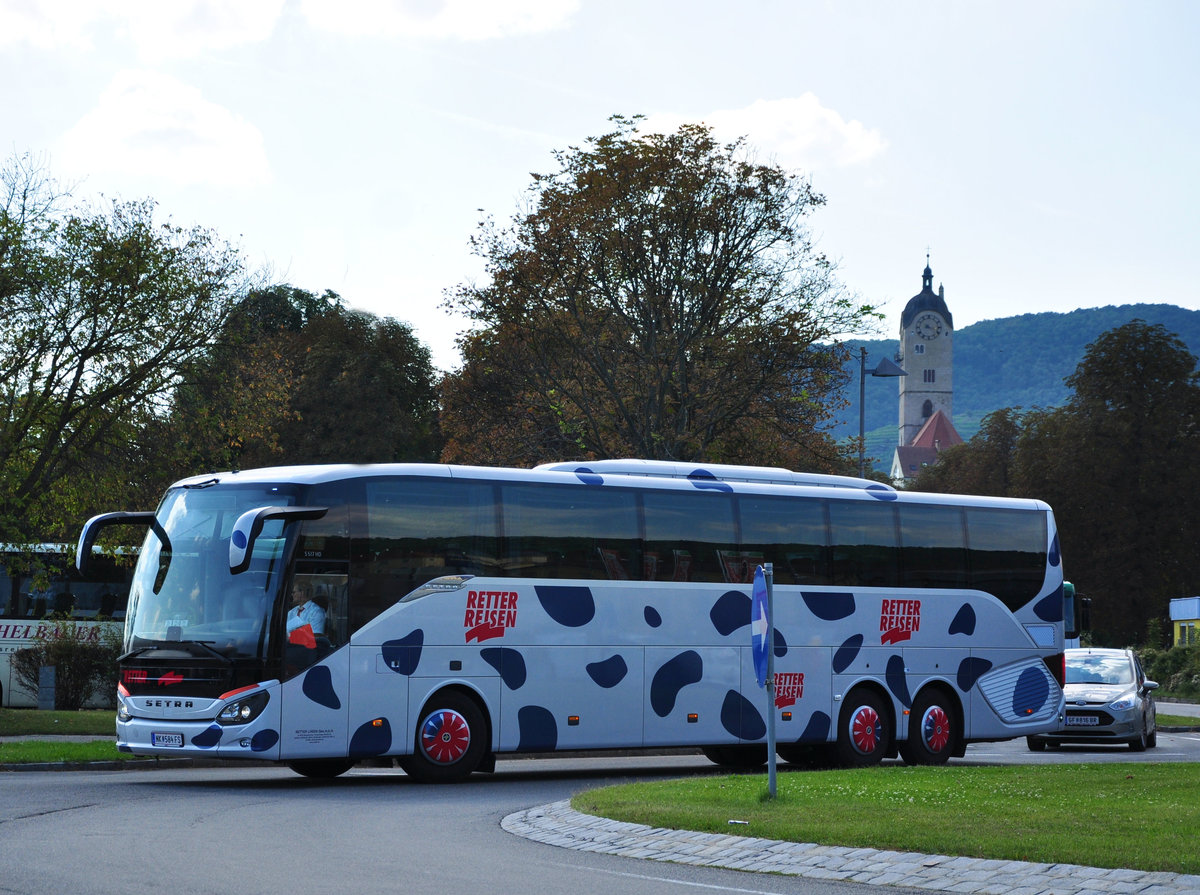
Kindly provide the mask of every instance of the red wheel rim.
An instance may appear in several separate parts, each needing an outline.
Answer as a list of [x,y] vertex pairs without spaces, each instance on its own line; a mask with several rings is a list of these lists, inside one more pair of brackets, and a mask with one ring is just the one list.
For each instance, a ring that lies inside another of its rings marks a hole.
[[852,744],[857,752],[864,755],[869,755],[875,752],[879,744],[879,717],[876,711],[870,706],[860,706],[853,714],[850,721],[850,731]]
[[469,726],[465,718],[456,711],[443,709],[434,712],[429,715],[422,726],[421,737],[422,750],[431,761],[440,764],[451,764],[461,759],[470,746],[471,734]]
[[950,722],[947,714],[942,707],[934,705],[927,709],[922,718],[922,739],[927,749],[933,753],[939,753],[948,747],[950,736]]

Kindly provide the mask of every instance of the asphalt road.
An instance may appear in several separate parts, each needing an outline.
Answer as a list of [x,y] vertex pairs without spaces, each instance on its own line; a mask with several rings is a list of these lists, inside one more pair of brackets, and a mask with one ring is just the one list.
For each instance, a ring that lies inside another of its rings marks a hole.
[[[466,785],[436,787],[413,784],[398,769],[360,768],[335,781],[318,784],[271,765],[126,771],[30,772],[0,774],[0,893],[172,893],[403,892],[417,895],[473,892],[596,895],[620,890],[625,895],[672,893],[880,893],[880,888],[659,863],[561,849],[512,836],[499,828],[501,819],[512,812],[566,798],[582,790],[620,781],[716,772],[700,755],[501,760],[495,775],[477,775]],[[1120,747],[1065,748],[1056,752],[1029,753],[1022,741],[971,746],[965,760],[970,763],[1034,763],[1076,761],[1200,761],[1200,733],[1159,735],[1159,748],[1138,755]]]

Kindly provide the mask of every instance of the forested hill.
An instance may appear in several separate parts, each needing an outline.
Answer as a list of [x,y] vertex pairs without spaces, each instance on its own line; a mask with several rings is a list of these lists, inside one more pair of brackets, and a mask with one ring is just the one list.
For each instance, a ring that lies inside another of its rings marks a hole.
[[[1193,354],[1200,356],[1200,312],[1163,304],[1134,304],[1054,313],[1050,312],[983,321],[954,331],[954,424],[965,440],[977,431],[983,415],[1004,407],[1053,407],[1065,403],[1071,393],[1063,380],[1074,372],[1088,345],[1104,332],[1136,319],[1161,325],[1181,339]],[[898,380],[867,377],[865,382],[867,447],[882,467],[889,464],[895,443],[898,414]],[[858,435],[858,362],[856,358],[846,368],[851,375],[844,394],[849,403],[834,434],[840,438]],[[855,353],[861,344],[868,350],[867,371],[885,357],[893,358],[899,348],[898,339],[852,342]]]

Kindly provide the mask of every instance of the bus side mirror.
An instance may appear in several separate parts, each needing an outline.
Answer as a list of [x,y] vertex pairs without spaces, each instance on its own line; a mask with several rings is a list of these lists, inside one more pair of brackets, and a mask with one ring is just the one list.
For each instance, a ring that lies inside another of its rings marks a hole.
[[265,522],[271,519],[283,519],[285,523],[304,520],[321,518],[328,511],[328,507],[274,506],[266,506],[246,511],[237,519],[231,532],[229,552],[229,571],[235,575],[245,571],[249,567],[255,541],[262,531]]
[[[89,519],[84,525],[78,541],[75,560],[76,567],[82,576],[87,576],[93,547],[100,532],[103,528],[113,525],[143,525],[161,531],[156,522],[155,512],[150,511],[143,512],[114,512],[97,515]],[[164,532],[160,536],[165,538]]]
[[1071,582],[1063,582],[1063,604],[1064,638],[1069,639],[1079,638],[1080,628],[1077,616],[1077,607],[1075,589]]

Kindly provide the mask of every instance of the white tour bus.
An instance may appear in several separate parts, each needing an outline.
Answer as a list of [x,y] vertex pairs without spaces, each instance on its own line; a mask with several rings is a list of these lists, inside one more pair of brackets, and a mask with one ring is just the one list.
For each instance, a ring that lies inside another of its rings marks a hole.
[[46,637],[67,636],[92,643],[99,642],[103,627],[123,624],[132,565],[118,562],[111,556],[96,554],[85,579],[77,573],[71,554],[75,545],[42,543],[25,545],[0,544],[0,707],[28,707],[36,705],[38,694],[20,681],[12,671],[12,655]]
[[906,493],[869,481],[772,469],[616,460],[543,466],[532,470],[409,464],[280,468],[197,476],[170,487],[157,512],[107,513],[86,523],[77,555],[85,558],[104,524],[147,525],[130,595],[118,695],[118,747],[127,753],[277,760],[308,776],[336,776],[360,760],[393,757],[419,781],[455,780],[493,768],[497,754],[694,746],[721,764],[752,765],[766,761],[767,705],[753,670],[750,628],[752,579],[758,564],[773,563],[776,743],[783,760],[807,761],[815,751],[843,764],[866,765],[900,753],[908,762],[934,764],[962,754],[967,744],[1049,732],[1061,725],[1064,623],[1074,610],[1065,600],[1056,526],[1049,507],[1037,501]]

